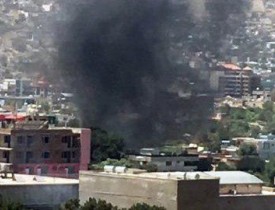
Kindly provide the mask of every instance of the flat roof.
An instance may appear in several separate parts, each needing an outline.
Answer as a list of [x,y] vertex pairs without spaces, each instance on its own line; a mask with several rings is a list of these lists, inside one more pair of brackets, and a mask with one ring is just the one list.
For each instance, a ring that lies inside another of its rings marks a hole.
[[128,172],[124,173],[107,172],[89,171],[80,171],[80,174],[85,175],[96,175],[109,176],[120,177],[139,178],[159,179],[174,180],[194,180],[198,179],[201,180],[208,180],[219,179],[216,177],[214,177],[207,174],[203,172],[146,172],[136,173],[138,174]]
[[263,181],[258,178],[255,176],[245,172],[241,171],[211,171],[207,172],[203,172],[211,176],[216,177],[220,179],[220,184],[263,184]]
[[138,178],[164,179],[169,180],[208,180],[219,179],[219,183],[222,184],[263,184],[263,181],[259,179],[255,176],[245,172],[239,171],[216,171],[194,172],[142,172],[137,174],[129,173],[130,172],[123,173],[107,172],[87,171],[80,171],[80,174],[85,175],[97,175],[121,177]]
[[41,176],[33,175],[19,174],[15,174],[15,180],[14,180],[10,178],[1,178],[0,176],[0,189],[2,185],[3,186],[22,185],[62,185],[79,184],[79,180],[77,179],[73,179],[61,178],[53,177]]

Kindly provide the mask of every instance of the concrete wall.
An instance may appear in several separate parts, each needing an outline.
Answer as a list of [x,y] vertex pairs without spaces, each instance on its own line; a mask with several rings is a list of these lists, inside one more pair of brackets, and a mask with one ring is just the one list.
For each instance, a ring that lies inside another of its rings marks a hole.
[[179,180],[178,183],[178,210],[218,210],[219,203],[219,180],[215,179],[211,180]]
[[14,202],[19,202],[26,206],[26,207],[30,207],[34,210],[58,209],[61,204],[72,198],[78,198],[78,184],[54,184],[50,185],[0,185],[0,195],[5,199],[10,200]]
[[55,163],[57,164],[18,164],[13,167],[13,168],[17,173],[24,174],[44,175],[56,177],[73,178],[78,178],[79,174],[79,164],[75,163],[67,163],[61,164]]
[[210,86],[212,90],[217,91],[219,90],[219,78],[223,76],[224,76],[224,71],[211,71],[210,76]]
[[147,203],[151,205],[163,206],[168,210],[209,210],[209,206],[214,210],[218,209],[219,187],[219,179],[201,180],[189,180],[165,179],[149,178],[134,176],[129,176],[113,174],[106,174],[80,171],[80,182],[79,189],[81,203],[83,203],[91,197],[107,200],[109,202],[122,208],[127,208],[136,203],[141,202]]
[[80,141],[81,146],[80,157],[80,170],[87,170],[88,168],[88,164],[90,163],[91,145],[91,129],[83,129],[81,130]]
[[251,184],[253,185],[245,184],[231,185],[225,184],[227,185],[220,185],[220,194],[233,194],[234,190],[236,193],[237,194],[261,194],[262,189],[262,185],[260,184]]
[[222,210],[262,210],[260,209],[267,210],[274,210],[275,206],[275,196],[273,195],[258,195],[254,196],[252,195],[248,195],[246,196],[221,196],[219,199],[219,209]]
[[136,203],[141,202],[147,203],[152,205],[163,206],[169,210],[177,210],[177,180],[174,180],[138,177],[125,176],[104,174],[81,171],[80,174],[80,181],[79,188],[80,200],[82,204],[91,197],[99,199],[103,199],[109,202],[122,208],[128,208],[132,205]]
[[[151,163],[157,165],[158,171],[192,171],[197,169],[197,166],[195,162],[198,162],[199,160],[198,156],[189,156],[191,157],[185,156],[177,156],[173,157],[152,157],[151,159]],[[192,166],[191,165],[187,165],[186,167],[186,162],[194,162]]]

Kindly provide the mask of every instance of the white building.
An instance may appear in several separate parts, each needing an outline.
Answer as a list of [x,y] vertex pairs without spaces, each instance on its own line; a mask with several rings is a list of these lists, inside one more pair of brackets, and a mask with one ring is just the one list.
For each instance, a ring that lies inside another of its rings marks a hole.
[[137,161],[141,165],[153,164],[157,166],[157,170],[160,171],[196,171],[199,159],[199,158],[197,154],[193,154],[169,155],[162,153],[157,149],[149,148],[142,148],[139,155],[130,155],[129,158],[130,160]]

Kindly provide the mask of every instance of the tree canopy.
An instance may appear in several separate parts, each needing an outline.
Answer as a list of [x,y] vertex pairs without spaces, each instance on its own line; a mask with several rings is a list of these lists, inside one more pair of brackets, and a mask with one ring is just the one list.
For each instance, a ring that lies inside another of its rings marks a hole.
[[108,158],[113,159],[120,159],[123,157],[124,143],[124,139],[120,137],[113,134],[108,134],[107,131],[103,130],[99,128],[91,128],[92,132],[91,155],[91,162],[99,162],[107,160]]
[[72,199],[68,201],[60,207],[60,210],[167,210],[163,207],[159,207],[154,205],[152,206],[151,206],[145,203],[139,203],[132,205],[129,209],[123,208],[122,209],[107,202],[107,201],[99,199],[100,200],[98,200],[94,198],[90,198],[82,205],[81,205],[78,199]]

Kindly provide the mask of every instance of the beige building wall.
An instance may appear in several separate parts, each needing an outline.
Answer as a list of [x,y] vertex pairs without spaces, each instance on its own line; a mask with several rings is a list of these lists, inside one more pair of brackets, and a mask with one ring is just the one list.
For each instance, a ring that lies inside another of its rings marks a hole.
[[112,175],[99,173],[100,174],[94,173],[81,171],[80,174],[79,194],[81,203],[83,203],[91,197],[98,199],[102,199],[107,201],[122,208],[128,208],[136,203],[141,202],[152,204],[159,206],[163,206],[170,210],[177,210],[177,180],[173,180],[149,178],[140,177],[122,176],[116,174]]
[[230,184],[222,184],[224,185],[220,185],[220,194],[235,194],[232,192],[235,192],[237,194],[261,194],[262,188],[262,184],[251,184],[253,185],[245,184],[236,184],[238,185]]
[[80,176],[79,194],[81,203],[83,203],[91,197],[105,200],[121,208],[128,208],[134,204],[139,202],[143,203],[147,203],[151,205],[163,206],[168,210],[209,210],[209,205],[211,205],[212,209],[218,209],[219,185],[219,179],[201,180],[181,180],[165,178],[165,179],[151,178],[131,175],[107,174],[91,172],[81,171]]

